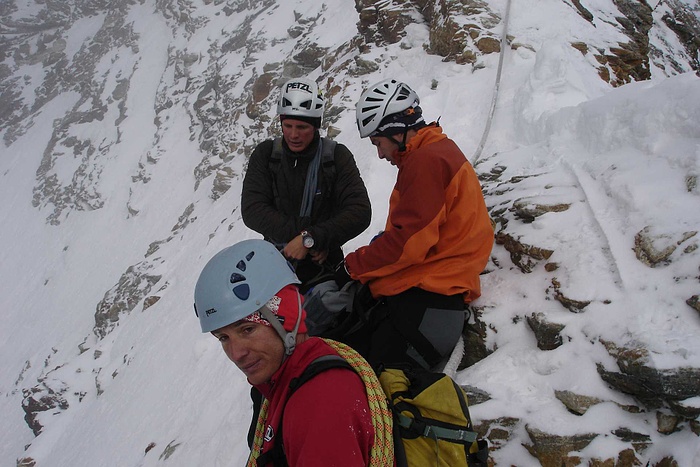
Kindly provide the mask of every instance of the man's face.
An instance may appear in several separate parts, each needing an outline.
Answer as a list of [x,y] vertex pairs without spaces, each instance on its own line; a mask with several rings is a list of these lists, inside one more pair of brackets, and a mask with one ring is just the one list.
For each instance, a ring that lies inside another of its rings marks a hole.
[[310,145],[314,138],[315,134],[315,127],[309,123],[291,118],[285,118],[281,124],[284,139],[290,149],[294,152],[302,152]]
[[377,148],[378,156],[380,159],[384,159],[391,163],[392,165],[396,166],[397,162],[398,144],[394,141],[388,137],[380,136],[371,136],[370,139],[371,143]]
[[283,342],[277,333],[272,327],[262,324],[242,320],[211,332],[220,342],[224,351],[229,359],[246,375],[250,384],[255,385],[267,382],[282,364],[285,352]]

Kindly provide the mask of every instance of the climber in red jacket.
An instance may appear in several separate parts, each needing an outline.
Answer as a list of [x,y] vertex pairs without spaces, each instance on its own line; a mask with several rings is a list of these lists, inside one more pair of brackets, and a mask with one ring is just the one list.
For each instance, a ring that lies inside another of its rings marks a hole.
[[[323,356],[339,354],[320,338],[308,337],[304,323],[305,313],[297,286],[299,282],[281,253],[270,243],[263,240],[245,240],[221,251],[210,260],[201,273],[195,288],[195,309],[203,332],[209,332],[219,340],[226,355],[245,375],[248,381],[266,400],[255,434],[249,465],[279,465],[281,455],[290,466],[369,466],[371,449],[375,442],[375,432],[364,383],[356,372],[343,368],[331,368],[313,377],[289,397],[291,382],[301,375],[308,365]],[[283,443],[276,443],[281,436]]]

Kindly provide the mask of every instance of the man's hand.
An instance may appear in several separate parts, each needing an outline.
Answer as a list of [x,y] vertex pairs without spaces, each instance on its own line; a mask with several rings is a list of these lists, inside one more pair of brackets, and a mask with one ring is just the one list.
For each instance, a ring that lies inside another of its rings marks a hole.
[[309,250],[303,246],[302,236],[298,235],[288,242],[282,251],[283,254],[286,258],[291,259],[301,260],[305,258]]
[[319,251],[317,250],[313,250],[313,249],[309,251],[311,255],[313,262],[320,265],[324,263],[326,260],[328,256],[328,250]]

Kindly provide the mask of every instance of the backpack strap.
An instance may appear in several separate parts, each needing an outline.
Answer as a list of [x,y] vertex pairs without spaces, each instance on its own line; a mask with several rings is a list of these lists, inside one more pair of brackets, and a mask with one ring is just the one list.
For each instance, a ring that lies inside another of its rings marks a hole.
[[294,393],[304,384],[320,373],[333,368],[345,368],[353,371],[352,366],[342,357],[334,355],[328,355],[319,357],[309,364],[301,375],[290,382],[288,395],[283,408],[282,413],[272,449],[260,455],[257,460],[257,465],[264,466],[270,463],[276,467],[286,467],[288,465],[284,451],[283,436],[283,423],[284,411],[286,404]]
[[329,138],[322,138],[323,144],[321,158],[321,165],[324,176],[328,188],[332,188],[335,184],[335,177],[336,173],[335,168],[335,151],[337,143]]
[[257,422],[261,409],[262,409],[263,397],[261,392],[252,385],[250,394],[251,400],[253,404],[253,415],[251,419],[251,424],[249,428],[247,439],[249,449],[252,449],[254,443],[256,430]]
[[335,355],[326,355],[318,358],[311,362],[300,376],[291,380],[289,387],[289,392],[287,396],[275,437],[272,449],[260,455],[257,460],[257,465],[264,466],[270,463],[276,467],[287,467],[288,465],[284,451],[283,436],[283,423],[284,411],[286,404],[294,393],[304,384],[322,372],[334,368],[343,368],[354,371],[353,367],[342,357]]
[[282,138],[278,137],[273,140],[272,150],[270,156],[268,163],[269,171],[272,177],[272,184],[273,196],[275,200],[279,200],[279,192],[277,180],[280,169],[283,152]]
[[409,417],[400,413],[396,413],[397,420],[399,425],[410,432],[435,440],[446,440],[462,444],[472,444],[477,438],[477,433],[472,431],[457,429],[452,429],[429,424],[417,419]]
[[[402,403],[392,404],[396,409],[394,413],[399,426],[414,435],[423,436],[435,440],[445,440],[462,444],[470,445],[477,439],[478,435],[473,430],[467,402],[464,396],[462,389],[450,378],[451,384],[459,402],[463,413],[466,415],[467,425],[466,429],[453,428],[446,426],[442,426],[432,423],[426,423],[420,413],[416,410],[413,418],[400,413],[404,410],[408,410],[412,412],[409,404]],[[431,373],[428,383],[422,382],[427,385],[430,381],[436,381],[444,376],[438,373]],[[392,394],[392,398],[401,395],[412,396],[409,394],[405,394],[400,392]]]
[[[323,356],[316,359],[308,366],[300,376],[292,380],[290,384],[290,392],[287,399],[304,384],[320,373],[332,368],[345,368],[355,371],[360,377],[365,385],[375,433],[374,443],[370,455],[370,467],[384,467],[394,465],[394,448],[392,415],[387,406],[386,398],[374,371],[366,361],[353,349],[342,343],[328,339],[322,339],[337,352],[340,356],[333,355]],[[256,439],[248,461],[247,467],[262,466],[272,462],[275,467],[288,465],[283,449],[282,420],[281,418],[273,447],[265,453],[259,454],[262,446],[262,436],[257,437],[258,431],[261,435],[264,429],[266,413],[266,405],[264,401],[256,429]]]

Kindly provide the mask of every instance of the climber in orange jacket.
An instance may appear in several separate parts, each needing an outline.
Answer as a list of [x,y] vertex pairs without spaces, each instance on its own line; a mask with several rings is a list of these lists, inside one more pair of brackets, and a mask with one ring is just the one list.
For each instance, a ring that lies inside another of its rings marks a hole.
[[494,234],[479,182],[474,170],[456,144],[444,134],[437,123],[425,124],[417,95],[406,83],[390,79],[373,85],[363,93],[357,106],[357,124],[362,138],[368,137],[377,149],[379,157],[398,167],[397,179],[390,197],[388,217],[384,232],[369,244],[347,255],[342,265],[349,276],[369,286],[373,297],[380,299],[383,318],[370,329],[350,342],[373,364],[409,363],[431,368],[448,357],[458,340],[464,324],[464,304],[478,298],[481,294],[479,276],[486,266],[493,243]]

